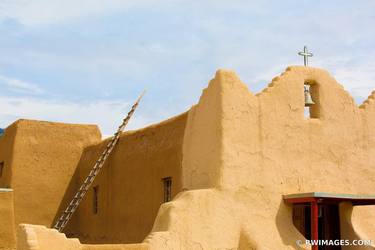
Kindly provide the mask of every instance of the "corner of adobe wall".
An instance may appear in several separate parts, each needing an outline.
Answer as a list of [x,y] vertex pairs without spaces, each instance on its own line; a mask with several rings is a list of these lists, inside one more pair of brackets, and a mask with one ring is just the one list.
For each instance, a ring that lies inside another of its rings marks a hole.
[[222,86],[223,80],[231,74],[219,69],[216,73],[215,78],[211,80],[208,86],[203,92],[198,103],[191,108],[188,113],[188,117],[184,135],[182,169],[182,189],[191,189],[208,188],[216,186],[219,180],[219,169],[221,165],[222,123]]
[[238,190],[243,187],[249,187],[250,183],[248,178],[251,174],[252,169],[259,167],[259,154],[260,150],[259,135],[259,104],[258,99],[254,94],[250,92],[246,84],[242,82],[238,76],[233,72],[231,72],[222,78],[222,117],[221,121],[223,130],[222,133],[222,165],[220,169],[220,180],[219,187],[223,189]]
[[[191,108],[189,112],[184,138],[183,149],[182,176],[183,190],[220,187],[231,185],[222,179],[225,174],[222,168],[224,159],[223,154],[225,144],[224,140],[228,136],[223,134],[232,129],[226,120],[238,117],[243,120],[242,114],[248,112],[248,106],[257,107],[257,99],[248,89],[246,85],[241,81],[234,71],[219,69],[216,73],[214,78],[210,81],[208,86],[203,92],[198,103]],[[253,112],[249,114],[248,121],[251,123],[256,120],[257,112],[256,107]],[[252,137],[255,133],[253,130],[250,133]],[[245,128],[241,127],[240,130],[245,131]],[[254,139],[250,143],[255,144]],[[230,132],[237,134],[235,131]]]

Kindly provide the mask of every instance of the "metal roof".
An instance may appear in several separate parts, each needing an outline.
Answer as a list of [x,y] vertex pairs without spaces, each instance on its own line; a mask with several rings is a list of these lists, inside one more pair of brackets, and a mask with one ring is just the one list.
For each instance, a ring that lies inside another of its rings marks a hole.
[[353,203],[353,205],[375,205],[375,194],[346,194],[336,193],[316,192],[311,192],[307,193],[297,193],[293,194],[283,195],[284,200],[289,203],[301,203],[308,202],[317,201],[321,203],[338,203],[344,201],[349,201]]

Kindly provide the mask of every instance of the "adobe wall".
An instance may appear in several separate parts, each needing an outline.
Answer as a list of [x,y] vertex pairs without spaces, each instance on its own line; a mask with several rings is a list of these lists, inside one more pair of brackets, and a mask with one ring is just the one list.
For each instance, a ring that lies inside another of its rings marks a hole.
[[[188,113],[166,122],[162,125],[124,134],[105,167],[94,185],[99,185],[99,199],[106,202],[99,202],[99,215],[92,215],[92,190],[88,193],[79,210],[79,223],[82,239],[92,242],[138,242],[148,231],[153,219],[152,210],[156,212],[162,199],[162,186],[160,180],[173,169],[178,169],[173,178],[182,180],[173,190],[183,190],[170,202],[161,204],[151,232],[140,245],[153,250],[178,249],[265,249],[310,249],[309,247],[296,245],[297,240],[305,241],[292,222],[292,207],[283,203],[282,194],[309,192],[328,192],[362,194],[372,194],[375,186],[375,156],[374,152],[375,138],[375,91],[359,108],[348,93],[324,70],[308,67],[289,67],[282,75],[273,79],[271,84],[261,93],[254,96],[232,71],[219,70],[198,102]],[[375,239],[375,211],[372,206],[354,207],[340,204],[343,237]],[[304,119],[304,104],[303,85],[306,80],[313,83],[313,98],[317,104],[312,112],[320,117],[316,119]],[[84,178],[104,146],[104,142],[87,149],[81,159],[79,178]],[[41,238],[41,242],[48,242],[51,238]]]
[[[348,240],[351,242],[360,242],[360,240],[364,240],[368,241],[369,240],[374,241],[373,239],[368,237],[363,231],[368,231],[364,228],[357,228],[357,224],[356,222],[357,218],[356,213],[353,213],[353,210],[357,209],[363,209],[362,205],[354,207],[350,202],[343,202],[339,204],[340,216],[340,228],[341,238]],[[373,246],[359,245],[356,243],[354,243],[358,245],[351,245],[342,246],[342,250],[368,250],[375,249]],[[372,225],[372,222],[367,223]]]
[[[160,123],[140,130],[127,132],[122,134],[118,143],[105,164],[101,172],[86,195],[78,210],[79,220],[78,224],[79,232],[74,232],[73,236],[78,236],[82,242],[97,243],[134,243],[141,242],[150,231],[159,208],[163,201],[163,186],[162,177],[172,177],[172,197],[181,191],[181,180],[182,146],[187,114],[185,113]],[[109,139],[98,144],[86,148],[79,164],[79,173],[81,184],[107,144]],[[93,213],[93,186],[99,186],[98,199],[98,214]]]
[[[204,92],[199,103],[189,115],[184,144],[183,177],[183,187],[191,190],[181,193],[174,201],[162,205],[155,222],[152,233],[144,240],[154,249],[174,249],[180,246],[184,249],[301,249],[305,246],[296,246],[296,240],[305,240],[292,224],[292,208],[284,203],[282,199],[283,194],[307,192],[328,192],[362,194],[372,194],[375,187],[375,161],[374,156],[375,131],[374,92],[364,104],[358,107],[348,93],[324,70],[308,67],[289,67],[282,75],[273,79],[271,84],[261,94],[253,95],[233,72],[220,70]],[[362,235],[374,240],[375,224],[375,210],[370,206],[353,209],[356,220],[352,222]],[[313,82],[313,96],[316,106],[313,111],[315,115],[320,115],[318,119],[304,119],[304,101],[303,86],[305,81]],[[199,138],[204,138],[205,142],[199,144]],[[216,149],[206,145],[215,145]]]
[[[38,121],[26,120],[19,120],[10,126],[15,135],[12,143],[6,146],[13,149],[11,165],[9,165],[7,170],[11,170],[12,173],[10,181],[10,185],[14,191],[15,224],[26,223],[33,223],[48,226],[52,226],[60,206],[65,192],[69,192],[68,187],[69,183],[74,183],[76,180],[73,175],[79,161],[83,148],[89,145],[100,141],[101,136],[98,127],[93,125],[78,125]],[[8,127],[5,132],[8,133]]]
[[11,250],[15,249],[16,245],[14,221],[14,217],[13,196],[13,190],[0,188],[0,250]]

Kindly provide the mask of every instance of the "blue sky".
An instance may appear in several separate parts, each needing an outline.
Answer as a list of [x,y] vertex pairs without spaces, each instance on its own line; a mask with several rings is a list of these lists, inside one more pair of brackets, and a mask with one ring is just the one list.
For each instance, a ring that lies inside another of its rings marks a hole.
[[296,54],[306,44],[315,55],[310,61],[311,66],[327,69],[351,94],[358,104],[362,103],[375,87],[375,1],[345,1],[341,0],[289,1],[226,1],[140,0],[136,1],[100,0],[0,0],[0,127],[5,127],[17,119],[26,118],[75,123],[97,123],[105,135],[111,134],[142,90],[146,88],[148,91],[129,127],[134,129],[156,122],[185,111],[198,100],[202,90],[213,76],[218,68],[233,69],[255,94],[260,91],[289,65],[300,65],[304,61]]

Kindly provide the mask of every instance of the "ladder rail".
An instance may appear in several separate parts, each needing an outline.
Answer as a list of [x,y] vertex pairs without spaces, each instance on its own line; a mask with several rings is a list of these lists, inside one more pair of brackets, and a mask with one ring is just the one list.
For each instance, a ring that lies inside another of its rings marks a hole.
[[122,124],[118,128],[111,140],[109,141],[104,150],[97,161],[96,161],[94,165],[85,179],[69,204],[59,218],[54,226],[60,233],[65,227],[78,207],[97,176],[104,165],[107,159],[119,140],[121,133],[125,128],[136,109],[141,99],[145,93],[145,90],[133,105],[127,115],[123,120]]

